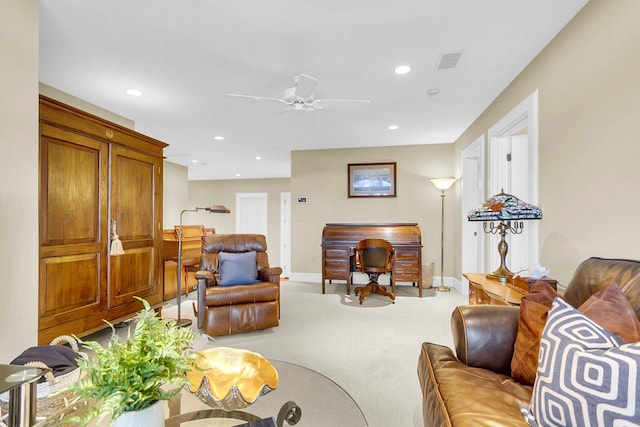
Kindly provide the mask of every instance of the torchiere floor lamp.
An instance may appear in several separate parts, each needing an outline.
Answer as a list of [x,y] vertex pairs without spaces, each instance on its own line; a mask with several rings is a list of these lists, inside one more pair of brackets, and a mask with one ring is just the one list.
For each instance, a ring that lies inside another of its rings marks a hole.
[[445,191],[451,187],[457,180],[454,178],[438,178],[430,180],[436,188],[441,191],[441,252],[440,285],[436,289],[437,291],[446,292],[450,291],[450,288],[444,285],[443,279],[444,261],[444,209]]
[[230,213],[230,210],[224,206],[218,205],[213,205],[209,207],[197,207],[194,209],[186,209],[181,211],[178,233],[178,249],[177,272],[177,295],[176,300],[178,309],[177,320],[177,324],[182,327],[191,325],[192,321],[189,319],[181,319],[181,288],[182,264],[181,262],[182,258],[183,214],[186,212],[196,212],[202,210],[208,211],[210,213]]

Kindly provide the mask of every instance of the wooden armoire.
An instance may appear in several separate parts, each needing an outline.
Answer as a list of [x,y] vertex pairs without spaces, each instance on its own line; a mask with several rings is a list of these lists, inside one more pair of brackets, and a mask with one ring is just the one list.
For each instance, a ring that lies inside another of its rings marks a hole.
[[[74,334],[81,336],[106,327],[104,319],[114,324],[133,315],[143,307],[133,296],[143,297],[154,307],[160,307],[163,301],[162,268],[163,149],[167,144],[41,95],[40,112],[39,286],[39,344],[47,344],[58,335]],[[114,224],[125,254],[111,257]]]

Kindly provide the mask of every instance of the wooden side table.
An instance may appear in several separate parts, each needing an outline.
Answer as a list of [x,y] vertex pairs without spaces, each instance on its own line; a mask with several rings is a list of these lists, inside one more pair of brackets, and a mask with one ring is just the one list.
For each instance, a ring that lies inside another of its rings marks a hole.
[[520,299],[528,293],[524,290],[511,287],[499,281],[487,278],[486,274],[472,273],[464,273],[465,278],[469,281],[469,305],[484,304],[492,304],[518,306],[520,305]]

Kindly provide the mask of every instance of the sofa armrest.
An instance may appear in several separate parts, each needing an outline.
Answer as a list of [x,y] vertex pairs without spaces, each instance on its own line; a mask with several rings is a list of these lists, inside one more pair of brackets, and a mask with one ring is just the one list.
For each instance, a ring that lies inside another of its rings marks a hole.
[[268,267],[270,268],[265,268],[259,271],[259,280],[266,282],[270,282],[278,284],[280,283],[280,276],[282,273],[282,267]]
[[510,375],[511,371],[511,363],[518,326],[519,307],[513,306],[487,305],[468,305],[456,307],[452,314],[451,326],[454,345],[458,359],[467,365],[487,369],[499,373]]

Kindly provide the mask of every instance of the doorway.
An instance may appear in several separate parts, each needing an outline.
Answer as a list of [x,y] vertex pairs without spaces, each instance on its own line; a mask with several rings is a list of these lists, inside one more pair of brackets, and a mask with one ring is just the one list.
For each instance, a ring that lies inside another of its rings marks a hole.
[[282,278],[289,278],[291,271],[291,229],[290,225],[291,209],[291,192],[282,192],[281,195],[280,211],[281,217],[281,223],[280,228],[281,232],[280,243],[281,241],[280,258],[280,265],[283,270]]
[[[538,205],[538,93],[535,91],[504,117],[489,129],[489,174],[488,181],[489,196],[504,192],[513,195],[526,202],[534,205]],[[525,221],[523,233],[515,236],[508,232],[505,238],[509,248],[506,259],[507,266],[514,273],[527,270],[538,261],[538,221]],[[494,271],[500,264],[500,256],[497,250],[499,236],[489,234],[487,271]]]
[[[462,272],[484,272],[484,235],[481,223],[467,220],[467,213],[477,206],[483,203],[484,199],[484,135],[479,137],[461,153],[462,175],[461,197],[462,203]],[[463,276],[461,294],[468,295],[468,281]]]

